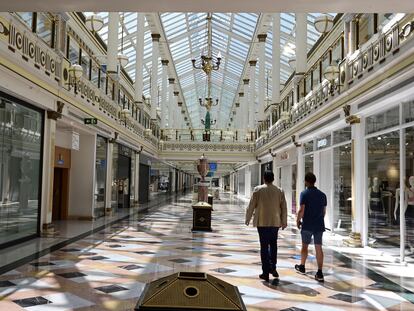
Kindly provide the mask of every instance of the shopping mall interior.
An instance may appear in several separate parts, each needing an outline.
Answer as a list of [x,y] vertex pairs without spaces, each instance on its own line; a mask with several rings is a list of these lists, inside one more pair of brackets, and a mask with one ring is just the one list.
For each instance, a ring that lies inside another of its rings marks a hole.
[[[0,310],[54,311],[73,310],[233,310],[270,311],[414,310],[414,12],[414,1],[356,0],[277,1],[263,0],[195,1],[177,0],[127,1],[67,0],[0,1]],[[262,185],[265,171],[274,172],[273,184],[282,189],[286,200],[288,225],[278,233],[277,270],[280,276],[268,282],[259,278],[262,267],[257,227],[245,224],[246,210],[256,186]],[[314,279],[317,268],[314,246],[310,245],[305,275],[294,270],[301,258],[301,233],[296,224],[306,172],[316,174],[316,186],[326,194],[323,283]]]

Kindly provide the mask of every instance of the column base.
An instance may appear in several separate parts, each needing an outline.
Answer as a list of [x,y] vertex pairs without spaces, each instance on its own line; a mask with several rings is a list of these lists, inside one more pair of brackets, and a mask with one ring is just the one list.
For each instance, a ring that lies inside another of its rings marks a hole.
[[348,239],[344,240],[343,242],[346,246],[351,247],[357,248],[362,247],[361,236],[361,234],[356,232],[351,232]]

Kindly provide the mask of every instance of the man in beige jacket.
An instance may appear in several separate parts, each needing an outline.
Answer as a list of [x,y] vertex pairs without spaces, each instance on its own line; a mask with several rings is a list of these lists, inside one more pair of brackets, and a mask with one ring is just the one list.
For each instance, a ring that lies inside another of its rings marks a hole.
[[258,230],[261,251],[262,273],[259,277],[268,282],[270,272],[277,280],[279,276],[276,270],[277,254],[277,241],[279,228],[285,229],[287,226],[287,210],[285,196],[283,190],[272,184],[275,175],[270,171],[264,172],[264,184],[255,188],[253,194],[246,212],[245,224],[248,226],[253,215],[253,224]]

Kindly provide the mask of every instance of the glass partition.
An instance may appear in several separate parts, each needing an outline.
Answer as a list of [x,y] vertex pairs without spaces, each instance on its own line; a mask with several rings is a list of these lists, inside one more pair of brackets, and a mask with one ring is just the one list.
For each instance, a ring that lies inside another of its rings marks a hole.
[[396,190],[400,188],[399,182],[400,176],[400,168],[399,153],[400,149],[399,142],[399,131],[395,131],[372,137],[367,139],[368,157],[368,228],[369,244],[374,245],[399,248],[400,244],[400,231],[399,224],[395,222],[394,216],[394,211],[396,200]]
[[104,216],[105,212],[105,204],[106,182],[106,178],[107,156],[107,147],[108,143],[106,138],[97,135],[96,144],[96,158],[95,179],[96,177],[95,186],[95,202],[94,217],[99,217]]
[[42,149],[43,117],[42,113],[0,93],[0,175],[0,245],[23,238],[36,235],[38,231],[38,218],[40,207],[41,183]]

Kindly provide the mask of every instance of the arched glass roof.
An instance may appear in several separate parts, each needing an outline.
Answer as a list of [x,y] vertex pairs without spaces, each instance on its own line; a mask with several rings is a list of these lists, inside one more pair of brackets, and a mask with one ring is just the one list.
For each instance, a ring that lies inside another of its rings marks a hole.
[[[142,73],[144,81],[144,95],[150,94],[151,53],[152,49],[151,32],[165,33],[166,38],[160,39],[171,55],[185,102],[193,128],[202,128],[201,119],[204,118],[205,108],[201,107],[198,99],[206,97],[207,89],[206,76],[202,70],[194,69],[191,62],[192,57],[198,60],[203,49],[207,49],[207,13],[188,13],[173,12],[159,14],[162,30],[156,29],[148,24],[148,14],[146,15],[144,49],[143,69]],[[255,31],[261,14],[249,13],[212,13],[212,46],[213,56],[220,52],[222,56],[222,62],[219,70],[212,73],[212,93],[213,99],[219,98],[219,105],[212,108],[212,118],[217,120],[216,128],[224,128],[228,123],[232,107],[237,98],[239,87],[242,83],[244,67],[248,64],[248,58],[252,43],[257,42]],[[288,65],[289,58],[295,55],[295,13],[281,13],[281,34],[280,41],[281,63],[280,82],[283,86],[294,70]],[[137,12],[132,12],[119,13],[123,16],[124,38],[122,47],[120,42],[119,50],[129,57],[129,64],[124,68],[134,82],[135,78],[135,66],[136,54],[135,47],[137,27]],[[266,46],[266,64],[269,89],[265,91],[271,96],[272,75],[271,71],[272,55],[272,36],[271,27],[268,27]],[[313,26],[314,19],[321,13],[309,13],[308,18],[307,42],[309,51],[318,39],[320,35]],[[104,20],[104,27],[98,32],[103,41],[107,44],[108,32],[108,12],[100,12],[99,14]],[[161,62],[158,63],[159,77],[158,84],[161,88]],[[119,37],[121,40],[122,29],[120,25],[119,32]],[[92,12],[84,12],[87,17]]]

